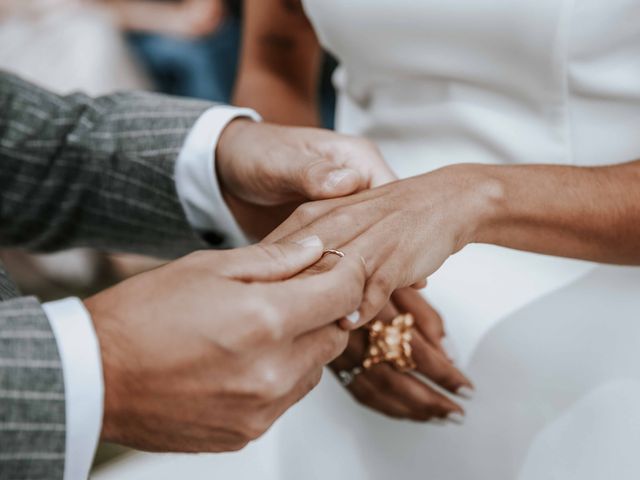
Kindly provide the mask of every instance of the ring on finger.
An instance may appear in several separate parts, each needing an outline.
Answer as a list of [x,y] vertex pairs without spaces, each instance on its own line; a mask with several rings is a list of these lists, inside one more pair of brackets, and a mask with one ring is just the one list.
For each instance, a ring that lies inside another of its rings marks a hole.
[[339,256],[341,258],[345,257],[344,251],[343,253],[342,251],[335,249],[328,249],[323,251],[322,256],[323,257],[330,254]]
[[389,324],[379,321],[374,322],[369,328],[369,345],[366,356],[363,363],[363,368],[368,369],[379,363],[385,362],[390,364],[400,372],[407,372],[416,368],[416,364],[413,358],[412,353],[411,341],[413,337],[412,329],[414,322],[413,316],[409,313],[399,315]]
[[347,387],[353,382],[355,378],[363,372],[363,367],[358,366],[348,370],[340,370],[337,375],[342,386]]

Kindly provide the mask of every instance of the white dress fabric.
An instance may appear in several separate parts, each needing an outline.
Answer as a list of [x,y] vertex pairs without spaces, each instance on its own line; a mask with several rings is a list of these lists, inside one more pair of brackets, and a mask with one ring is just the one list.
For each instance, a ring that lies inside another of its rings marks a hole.
[[[262,439],[239,453],[196,456],[136,455],[95,475],[96,480],[248,478],[267,480],[379,480],[400,479],[465,480],[637,480],[640,476],[640,268],[604,266],[487,246],[469,246],[451,259],[430,280],[426,295],[445,318],[450,337],[457,346],[460,364],[477,386],[476,398],[464,404],[468,415],[463,426],[423,424],[392,420],[359,406],[328,373],[317,389],[291,410]],[[305,8],[322,42],[342,63],[336,79],[340,91],[339,130],[364,135],[376,141],[400,176],[410,176],[457,162],[601,164],[640,159],[640,0],[304,0]]]
[[[443,480],[591,480],[640,478],[640,268],[606,266],[519,252],[491,246],[470,246],[448,261],[430,281],[427,296],[446,319],[449,335],[459,351],[459,363],[478,387],[474,400],[463,403],[468,413],[464,426],[421,424],[391,420],[357,405],[328,374],[317,390],[286,415],[276,426],[278,452],[275,479],[382,479],[397,478]],[[322,43],[342,62],[336,80],[341,95],[337,124],[341,131],[364,135],[378,142],[389,163],[403,177],[423,173],[444,165],[463,162],[597,165],[640,159],[640,0],[339,0],[304,0],[305,7]]]

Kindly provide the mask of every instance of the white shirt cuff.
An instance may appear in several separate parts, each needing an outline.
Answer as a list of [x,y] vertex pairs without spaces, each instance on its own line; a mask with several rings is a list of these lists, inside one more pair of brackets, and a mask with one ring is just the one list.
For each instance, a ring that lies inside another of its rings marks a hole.
[[66,434],[64,480],[75,480],[88,478],[102,428],[104,393],[104,384],[99,344],[90,315],[79,298],[68,298],[63,300],[43,304],[43,308],[48,318],[56,339],[62,366],[65,392]]
[[216,106],[209,109],[199,117],[187,137],[176,162],[175,177],[177,192],[188,220],[195,230],[201,232],[211,231],[225,235],[228,240],[227,244],[233,247],[244,246],[250,243],[232,215],[222,196],[216,174],[215,161],[216,146],[223,130],[231,121],[239,117],[248,117],[256,121],[261,121],[261,117],[253,110],[226,106]]

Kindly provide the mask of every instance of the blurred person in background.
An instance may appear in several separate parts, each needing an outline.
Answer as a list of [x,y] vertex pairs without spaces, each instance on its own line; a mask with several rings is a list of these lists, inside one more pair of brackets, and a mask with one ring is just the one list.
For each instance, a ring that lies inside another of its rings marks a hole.
[[[243,8],[241,0],[102,0],[108,5],[123,30],[128,33],[127,38],[134,52],[152,81],[156,90],[168,94],[226,102],[230,102],[235,82],[241,41]],[[322,124],[329,129],[333,126],[335,103],[335,93],[330,79],[337,62],[329,55],[323,58],[320,80],[318,84]]]
[[[128,89],[148,89],[151,84],[131,53],[122,35],[117,17],[102,2],[87,0],[3,0],[0,4],[0,68],[13,72],[39,85],[60,94],[81,90],[95,96]],[[50,300],[71,294],[88,295],[121,278],[156,265],[156,261],[130,256],[108,256],[92,250],[76,250],[46,255],[31,255],[18,250],[1,251],[0,256],[20,287],[26,292],[38,295],[41,299]]]

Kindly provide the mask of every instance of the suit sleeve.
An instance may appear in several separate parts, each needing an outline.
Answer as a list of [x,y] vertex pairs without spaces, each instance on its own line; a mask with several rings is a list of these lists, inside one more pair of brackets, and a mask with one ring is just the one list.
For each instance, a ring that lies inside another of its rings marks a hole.
[[0,478],[59,479],[63,478],[65,459],[65,433],[66,429],[64,379],[56,341],[47,317],[38,301],[31,297],[18,297],[15,288],[11,286],[0,265],[0,367]]
[[186,136],[198,118],[212,105],[206,102],[174,98],[139,92],[119,93],[93,99],[81,94],[59,96],[38,88],[12,75],[0,71],[0,245],[21,247],[37,251],[51,251],[74,246],[88,246],[105,250],[153,254],[165,257],[174,257],[198,248],[209,247],[224,248],[231,245],[222,228],[208,232],[206,246],[190,226],[176,192],[174,177],[175,164]]

